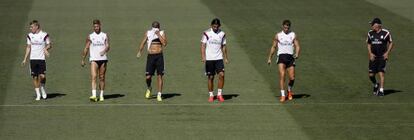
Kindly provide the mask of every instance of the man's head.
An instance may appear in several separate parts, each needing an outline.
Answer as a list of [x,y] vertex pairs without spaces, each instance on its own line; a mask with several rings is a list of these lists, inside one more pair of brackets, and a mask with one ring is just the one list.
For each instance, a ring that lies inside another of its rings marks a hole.
[[218,32],[221,25],[220,20],[218,18],[214,18],[211,23],[211,27],[213,30],[213,31],[217,33]]
[[379,18],[375,18],[370,22],[371,28],[372,30],[378,32],[376,31],[380,31],[382,27],[382,22]]
[[152,28],[158,28],[159,30],[160,27],[160,23],[158,21],[154,21],[152,24]]
[[291,21],[289,20],[284,20],[282,23],[282,28],[283,32],[287,33],[288,32],[290,31],[291,23]]
[[40,25],[38,21],[36,20],[34,20],[29,23],[31,32],[34,33],[38,32],[40,28]]
[[101,32],[101,24],[100,20],[96,19],[94,20],[93,21],[93,26],[94,32],[99,33]]

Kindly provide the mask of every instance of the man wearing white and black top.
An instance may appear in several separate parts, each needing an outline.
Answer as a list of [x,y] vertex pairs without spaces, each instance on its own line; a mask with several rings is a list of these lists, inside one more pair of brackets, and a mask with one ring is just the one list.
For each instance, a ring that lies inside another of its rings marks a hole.
[[146,67],[146,77],[147,89],[145,94],[145,98],[149,99],[151,95],[151,94],[152,86],[151,88],[152,77],[154,74],[156,70],[157,72],[157,78],[158,86],[157,101],[162,101],[163,76],[164,74],[164,65],[163,48],[164,50],[167,44],[167,40],[165,32],[162,30],[160,30],[160,23],[156,21],[154,21],[151,26],[152,26],[151,30],[149,30],[145,33],[138,50],[137,57],[139,58],[145,46],[146,43],[147,45],[147,49],[148,53]]
[[45,90],[46,76],[45,77],[46,67],[45,56],[49,56],[49,54],[48,50],[51,49],[51,44],[50,39],[48,34],[40,29],[40,25],[38,21],[37,20],[33,20],[30,24],[30,28],[31,32],[27,35],[27,44],[26,51],[24,56],[24,60],[22,61],[22,65],[26,65],[27,58],[30,53],[30,66],[31,74],[33,78],[34,87],[35,87],[36,96],[35,100],[40,100],[40,95],[43,99],[47,99],[47,94]]
[[208,102],[214,102],[214,96],[213,91],[214,87],[213,85],[214,81],[214,77],[217,73],[219,77],[218,84],[218,89],[217,98],[220,103],[224,101],[222,94],[222,90],[224,86],[224,63],[228,64],[226,41],[226,34],[220,28],[221,24],[219,19],[216,18],[211,21],[211,28],[205,31],[202,36],[201,43],[201,50],[202,62],[205,63],[205,72],[208,77],[208,87],[209,97]]
[[[389,31],[385,29],[382,29],[382,23],[380,19],[379,18],[375,18],[370,22],[371,26],[371,30],[368,32],[367,41],[367,45],[369,57],[369,77],[373,85],[373,93],[376,95],[380,96],[384,96],[384,78],[386,63],[388,59],[389,54],[393,47],[393,44],[391,35]],[[380,79],[380,83],[377,83],[377,82],[375,77],[378,72]]]
[[89,51],[89,59],[91,67],[91,76],[92,96],[90,96],[90,101],[98,101],[98,98],[96,96],[96,80],[99,74],[99,80],[100,94],[99,101],[104,101],[104,95],[103,97],[105,86],[105,77],[108,59],[107,54],[110,48],[109,45],[109,38],[107,34],[101,31],[101,22],[98,20],[93,20],[93,28],[94,32],[89,35],[86,40],[86,45],[83,51],[83,53],[81,63],[82,68],[85,64],[85,59]]
[[284,102],[286,98],[285,91],[285,74],[287,70],[289,76],[288,91],[288,99],[291,100],[293,99],[293,93],[292,89],[294,84],[295,78],[295,59],[298,59],[300,51],[300,48],[298,39],[296,35],[293,31],[290,30],[291,24],[292,23],[288,20],[284,20],[282,24],[282,31],[276,34],[273,40],[273,43],[269,54],[267,63],[270,65],[275,51],[277,50],[278,60],[277,62],[279,70],[280,83],[279,81],[281,91],[280,102]]

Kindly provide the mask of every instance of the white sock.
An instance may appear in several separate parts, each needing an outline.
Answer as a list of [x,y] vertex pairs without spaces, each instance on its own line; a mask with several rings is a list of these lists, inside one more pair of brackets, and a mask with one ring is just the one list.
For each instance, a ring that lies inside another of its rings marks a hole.
[[161,94],[163,93],[159,92],[158,91],[157,96],[161,96]]
[[209,92],[209,95],[210,97],[214,96],[213,92]]
[[35,88],[36,96],[39,97],[40,97],[40,89],[39,88]]
[[222,95],[222,89],[218,89],[218,96]]
[[96,90],[92,90],[92,96],[95,96],[96,98]]
[[384,92],[384,89],[382,88],[380,88],[380,92]]
[[103,98],[104,90],[100,90],[100,98]]
[[285,90],[281,90],[281,96],[285,96]]
[[46,94],[46,93],[43,83],[40,88],[40,90],[42,94]]

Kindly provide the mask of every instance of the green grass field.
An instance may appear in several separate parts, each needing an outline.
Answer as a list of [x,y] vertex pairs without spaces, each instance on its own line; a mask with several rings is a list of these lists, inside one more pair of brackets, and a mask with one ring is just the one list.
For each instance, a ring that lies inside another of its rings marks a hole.
[[[120,1],[102,0],[74,0],[70,1],[54,0],[1,0],[0,8],[0,139],[167,139],[179,140],[186,139],[313,139],[414,139],[414,114],[413,61],[414,49],[411,43],[414,31],[414,2],[407,0],[321,0],[317,1],[247,0],[150,0],[124,0]],[[223,24],[222,29],[227,32],[230,64],[226,65],[226,81],[224,90],[227,100],[223,103],[208,103],[206,79],[199,52],[201,33],[208,28],[211,19],[219,17]],[[280,22],[285,19],[292,19],[293,29],[298,35],[301,42],[302,54],[297,63],[297,73],[295,91],[299,98],[283,104],[278,102],[278,78],[276,65],[267,66],[266,59],[273,35],[280,30]],[[166,99],[162,102],[144,99],[145,84],[144,75],[146,58],[139,59],[135,57],[139,42],[153,20],[159,20],[168,37],[169,43],[164,53],[166,61],[165,92]],[[92,32],[91,21],[97,18],[103,22],[103,31],[109,33],[111,41],[110,61],[108,65],[106,99],[104,103],[93,103],[88,100],[90,93],[89,67],[80,68],[80,56],[87,35]],[[54,44],[50,57],[47,61],[47,89],[50,99],[34,102],[34,92],[27,66],[21,68],[28,24],[33,19],[39,20],[44,31],[49,33]],[[371,86],[367,74],[368,59],[365,38],[369,28],[368,21],[375,17],[383,19],[384,26],[392,32],[395,46],[388,63],[385,89],[389,92],[384,98],[371,95]]]

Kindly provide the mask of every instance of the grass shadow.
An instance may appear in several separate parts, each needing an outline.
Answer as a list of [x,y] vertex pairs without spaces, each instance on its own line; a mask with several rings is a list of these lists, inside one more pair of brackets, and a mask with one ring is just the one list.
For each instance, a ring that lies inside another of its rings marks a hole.
[[386,89],[385,91],[384,89],[384,94],[385,96],[396,93],[400,92],[404,92],[400,90],[390,89]]
[[225,100],[229,100],[233,98],[236,98],[240,95],[238,94],[224,94],[222,95],[224,99]]
[[66,96],[66,94],[58,93],[48,93],[47,95],[47,99],[59,98],[60,97]]
[[[167,99],[172,98],[177,96],[181,96],[181,94],[179,93],[164,93],[166,94],[162,94],[162,98],[165,99]],[[155,95],[155,97],[156,97],[156,96]]]
[[123,94],[107,94],[109,95],[104,95],[105,100],[106,99],[110,99],[119,98],[126,96]]

